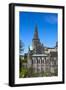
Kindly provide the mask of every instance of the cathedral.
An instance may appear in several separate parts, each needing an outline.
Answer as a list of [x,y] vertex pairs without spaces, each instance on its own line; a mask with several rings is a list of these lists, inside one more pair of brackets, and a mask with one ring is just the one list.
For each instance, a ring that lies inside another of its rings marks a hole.
[[36,25],[35,29],[34,36],[32,40],[32,50],[29,48],[27,56],[27,66],[28,70],[30,68],[32,68],[32,72],[36,73],[40,73],[39,74],[40,77],[42,72],[48,74],[48,72],[51,77],[50,73],[51,74],[58,75],[58,52],[57,54],[58,46],[56,42],[56,45],[52,48],[50,48],[43,45],[40,41],[38,33],[38,29]]

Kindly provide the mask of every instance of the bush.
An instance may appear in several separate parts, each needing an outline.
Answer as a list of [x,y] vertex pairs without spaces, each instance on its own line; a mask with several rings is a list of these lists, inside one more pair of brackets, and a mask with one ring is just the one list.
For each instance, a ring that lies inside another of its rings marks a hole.
[[19,74],[21,75],[18,77],[22,78],[27,77],[28,73],[28,70],[25,68],[21,68],[21,70]]

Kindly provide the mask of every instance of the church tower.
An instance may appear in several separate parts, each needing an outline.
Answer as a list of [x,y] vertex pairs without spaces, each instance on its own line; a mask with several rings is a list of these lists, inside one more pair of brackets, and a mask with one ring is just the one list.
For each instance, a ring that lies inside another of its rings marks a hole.
[[34,54],[42,54],[42,46],[40,42],[40,40],[38,34],[38,29],[36,24],[34,35],[32,42],[32,45]]
[[39,40],[38,33],[38,29],[36,25],[35,30],[33,40]]

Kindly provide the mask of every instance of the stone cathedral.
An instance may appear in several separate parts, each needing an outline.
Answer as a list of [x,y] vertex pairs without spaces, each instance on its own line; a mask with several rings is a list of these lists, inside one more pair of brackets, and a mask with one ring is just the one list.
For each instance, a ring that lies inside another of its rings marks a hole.
[[[50,73],[56,73],[57,76],[58,73],[58,52],[57,54],[58,50],[57,52],[58,48],[57,42],[56,41],[56,45],[52,48],[47,47],[43,45],[40,41],[40,39],[38,33],[38,29],[36,25],[35,29],[34,34],[32,41],[32,49],[29,48],[27,56],[27,66],[28,70],[30,68],[32,68],[32,72],[37,73],[45,72]],[[38,75],[41,76],[41,74]]]
[[35,28],[33,37],[32,42],[32,48],[29,47],[28,49],[28,53],[24,53],[26,54],[20,56],[21,60],[20,58],[21,62],[20,66],[22,69],[22,73],[20,74],[21,76],[19,77],[33,77],[37,76],[35,77],[48,76],[57,76],[58,74],[58,43],[56,42],[55,46],[51,48],[44,46],[41,42],[39,37],[37,25]]

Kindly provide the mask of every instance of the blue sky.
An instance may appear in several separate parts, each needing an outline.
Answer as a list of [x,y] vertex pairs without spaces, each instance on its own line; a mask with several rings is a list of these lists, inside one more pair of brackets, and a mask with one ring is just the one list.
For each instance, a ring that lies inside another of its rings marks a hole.
[[44,13],[30,12],[20,12],[19,15],[19,39],[22,40],[23,44],[24,42],[24,53],[28,51],[28,47],[31,46],[33,37],[34,35],[35,28],[36,24],[38,28],[38,32],[41,43],[43,43],[44,46],[50,47],[54,47],[56,43],[57,40],[58,42],[58,17],[57,13]]

